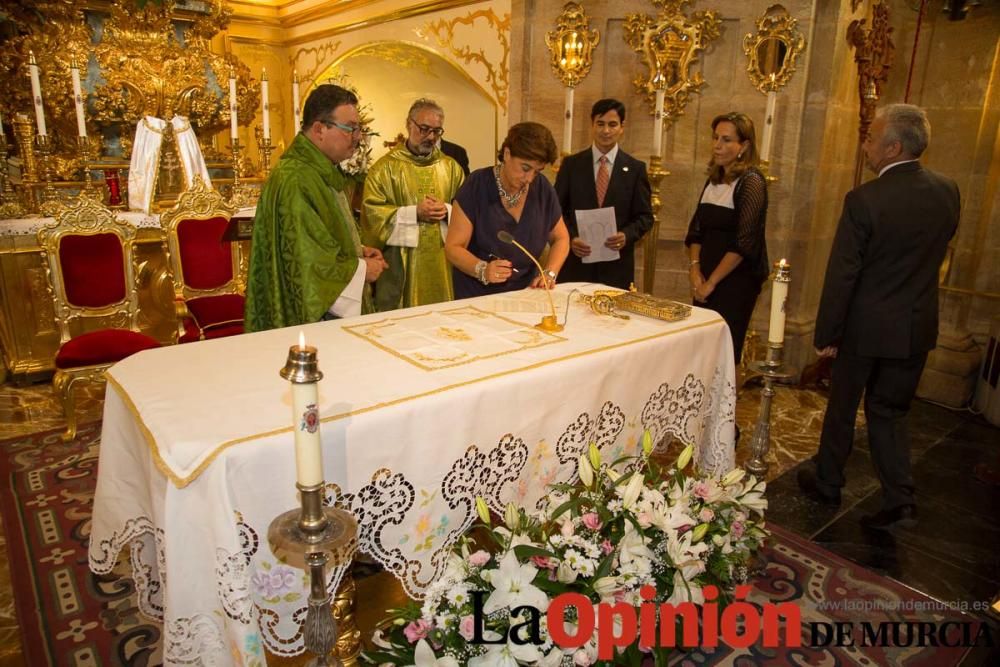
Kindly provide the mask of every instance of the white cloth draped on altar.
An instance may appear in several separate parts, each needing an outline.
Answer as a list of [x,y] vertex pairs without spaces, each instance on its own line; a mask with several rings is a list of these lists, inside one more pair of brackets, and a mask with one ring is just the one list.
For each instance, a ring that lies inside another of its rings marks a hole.
[[[159,169],[163,134],[167,127],[167,121],[151,116],[145,116],[137,125],[136,133],[132,148],[128,179],[128,193],[130,209],[148,214],[155,194],[157,177]],[[187,118],[175,115],[169,124],[173,130],[179,159],[185,179],[186,187],[193,185],[195,175],[201,175],[207,185],[211,185],[208,170],[195,134]]]
[[[584,304],[572,303],[565,332],[550,335],[531,328],[539,315],[510,308],[517,298],[530,305],[545,294],[530,290],[501,297],[485,297],[300,327],[309,345],[317,346],[324,379],[318,384],[327,497],[352,510],[358,519],[360,547],[398,577],[410,594],[418,598],[443,567],[442,555],[475,518],[474,498],[481,495],[498,512],[507,501],[533,506],[549,483],[573,479],[579,454],[594,441],[609,458],[636,451],[644,428],[657,440],[671,436],[695,445],[700,467],[720,475],[733,468],[734,368],[729,330],[716,313],[696,308],[686,321],[668,323],[639,316],[626,320],[596,316]],[[142,352],[110,369],[89,556],[92,571],[109,573],[120,551],[129,546],[143,610],[164,620],[164,658],[173,663],[196,654],[215,664],[229,664],[234,646],[248,664],[262,645],[278,655],[300,654],[307,589],[303,573],[276,561],[266,541],[268,524],[278,514],[297,505],[289,384],[277,375],[300,329],[291,328]],[[558,287],[562,302],[572,286]]]

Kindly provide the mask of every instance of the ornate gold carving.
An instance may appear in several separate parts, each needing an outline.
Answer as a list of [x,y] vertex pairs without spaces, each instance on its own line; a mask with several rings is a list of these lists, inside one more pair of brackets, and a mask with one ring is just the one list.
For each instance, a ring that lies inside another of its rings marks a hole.
[[[858,70],[859,110],[859,145],[868,137],[870,125],[875,115],[877,103],[881,95],[882,85],[886,82],[893,59],[895,47],[891,40],[892,28],[889,24],[889,8],[884,2],[880,1],[872,7],[871,28],[865,29],[866,19],[853,20],[847,30],[848,43],[855,49],[855,59]],[[854,180],[855,185],[860,184],[864,162],[859,146]]]
[[653,4],[661,8],[656,18],[643,14],[628,14],[624,26],[625,40],[641,57],[648,72],[636,76],[633,82],[638,92],[646,97],[652,109],[657,89],[665,90],[664,117],[669,123],[682,114],[690,95],[699,91],[705,83],[700,72],[691,73],[690,69],[697,60],[697,53],[704,50],[710,41],[718,37],[721,20],[715,11],[698,11],[689,18],[683,15],[680,8],[691,0],[653,0]]
[[590,21],[581,5],[575,2],[567,2],[557,20],[556,29],[546,33],[545,40],[551,54],[551,66],[556,76],[568,87],[575,87],[586,77],[592,66],[592,51],[600,42],[600,31],[590,28]]
[[797,20],[789,15],[786,9],[779,3],[768,8],[756,22],[758,32],[745,34],[743,45],[744,51],[748,58],[747,72],[752,83],[760,92],[766,93],[772,90],[776,91],[786,85],[795,69],[795,61],[804,48],[805,40],[797,28]]
[[[300,80],[306,83],[305,90],[302,91],[303,95],[307,94],[318,74],[325,66],[325,64],[340,47],[341,41],[326,43],[318,47],[313,47],[299,50],[290,59],[291,68],[299,73]],[[305,57],[312,57],[312,64],[309,68],[304,66]],[[304,104],[305,97],[301,100]]]
[[[449,20],[442,19],[428,23],[422,30],[418,30],[418,35],[426,38],[425,32],[433,34],[439,46],[447,50],[454,56],[468,65],[478,64],[486,70],[486,79],[492,90],[495,99],[501,107],[506,107],[509,88],[509,78],[510,34],[511,14],[507,13],[500,17],[491,9],[473,11],[464,16]],[[501,62],[494,64],[489,61],[482,46],[473,46],[461,45],[455,37],[455,29],[459,24],[471,27],[480,19],[485,20],[488,26],[495,31],[498,43],[502,50]]]

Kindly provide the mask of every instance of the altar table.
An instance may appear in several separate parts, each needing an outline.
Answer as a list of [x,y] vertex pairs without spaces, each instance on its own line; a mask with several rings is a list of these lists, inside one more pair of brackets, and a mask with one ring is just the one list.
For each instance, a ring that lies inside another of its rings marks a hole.
[[532,328],[545,293],[531,290],[145,351],[116,364],[109,372],[89,556],[94,573],[109,573],[122,549],[128,546],[142,611],[164,621],[163,651],[166,664],[188,663],[197,656],[207,664],[263,661],[263,646],[281,656],[303,651],[302,629],[308,592],[305,574],[276,560],[267,543],[268,524],[277,514],[297,506],[290,385],[277,375],[301,330],[320,357],[319,407],[328,501],[351,510],[359,521],[359,547],[393,573],[412,596],[419,597],[444,566],[443,554],[475,519],[474,498],[481,496],[499,513],[508,501],[532,508],[548,484],[573,480],[579,455],[594,441],[608,458],[637,452],[644,428],[658,441],[670,436],[695,445],[697,465],[720,476],[732,468],[735,399],[733,354],[729,329],[715,312],[694,308],[692,316],[675,324],[634,315],[628,321],[596,315],[570,289],[589,291],[595,286],[561,285],[555,295],[562,311],[570,299],[567,329],[551,335]]

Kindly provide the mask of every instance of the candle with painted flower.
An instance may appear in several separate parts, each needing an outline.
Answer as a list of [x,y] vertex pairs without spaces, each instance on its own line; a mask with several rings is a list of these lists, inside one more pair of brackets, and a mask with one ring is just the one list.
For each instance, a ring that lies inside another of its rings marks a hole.
[[662,154],[663,127],[663,122],[665,95],[665,90],[658,87],[656,90],[654,123],[653,154],[659,156]]
[[763,162],[769,160],[770,151],[774,126],[774,118],[776,106],[776,101],[775,76],[772,72],[770,82],[770,87],[767,94],[767,103],[764,124],[764,130],[760,153],[760,158]]
[[237,89],[236,80],[233,70],[230,68],[229,87],[229,102],[231,119],[230,120],[230,132],[231,140],[235,143],[238,139]]
[[43,101],[40,88],[39,68],[34,55],[32,51],[29,51],[29,69],[34,109],[36,118],[37,134],[41,136],[46,136],[47,132],[43,107]]
[[781,344],[784,340],[787,298],[790,280],[790,266],[783,257],[775,266],[776,270],[772,285],[771,304],[768,342],[772,344]]
[[574,88],[567,86],[565,94],[565,117],[563,139],[563,151],[568,154],[572,151],[571,144],[572,140],[573,122]]
[[78,132],[78,136],[83,137],[87,136],[84,111],[83,99],[80,72],[78,64],[74,56],[71,60],[71,74],[75,109]]
[[318,381],[324,376],[318,369],[316,348],[305,345],[304,334],[300,331],[298,345],[292,346],[289,350],[287,361],[280,375],[291,382],[293,424],[296,464],[296,477],[298,485],[304,487],[312,487],[322,483],[324,479],[318,406]]
[[269,101],[269,86],[265,68],[263,69],[261,83],[262,108],[263,118],[263,138],[269,140],[271,135],[270,130]]
[[300,100],[299,81],[297,73],[297,69],[293,73],[292,92],[294,127],[295,134],[299,132],[301,123],[300,116]]

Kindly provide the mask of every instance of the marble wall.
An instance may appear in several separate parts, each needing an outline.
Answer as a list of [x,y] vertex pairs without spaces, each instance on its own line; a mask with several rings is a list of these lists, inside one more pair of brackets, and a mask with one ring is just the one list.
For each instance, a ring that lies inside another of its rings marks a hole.
[[[975,7],[964,21],[952,22],[941,11],[941,2],[931,0],[921,24],[916,57],[912,57],[919,2],[888,0],[897,56],[880,103],[903,101],[911,61],[915,62],[908,101],[927,106],[935,132],[925,163],[957,179],[963,193],[963,215],[943,304],[943,326],[971,330],[979,341],[986,337],[989,316],[998,312],[1000,240],[1000,156],[998,87],[1000,18],[998,2]],[[787,327],[789,360],[799,368],[815,359],[810,345],[827,259],[844,194],[852,187],[858,147],[858,90],[854,53],[845,36],[848,24],[871,13],[866,0],[853,12],[851,0],[793,0],[783,3],[807,41],[792,81],[779,93],[770,173],[779,179],[771,185],[767,237],[771,258],[787,257],[794,268]],[[704,179],[704,167],[710,156],[710,121],[715,115],[732,110],[747,112],[761,127],[767,99],[749,83],[742,45],[743,35],[755,31],[755,21],[772,3],[767,0],[697,0],[687,5],[685,13],[711,9],[722,17],[722,33],[699,58],[694,68],[702,72],[707,84],[666,132],[663,163],[671,173],[660,188],[663,200],[655,293],[680,299],[687,299],[687,268],[682,241]],[[635,92],[631,81],[641,70],[639,58],[623,41],[623,23],[627,13],[656,13],[650,1],[625,0],[614,3],[583,3],[601,37],[591,74],[575,90],[573,149],[580,150],[589,143],[589,104],[609,95],[624,100],[629,110],[622,148],[648,161],[652,144],[653,122],[649,107]],[[531,119],[548,124],[559,137],[563,126],[564,89],[550,70],[544,37],[563,7],[561,0],[512,0],[510,122]],[[770,290],[760,297],[753,326],[762,335],[766,333]]]

